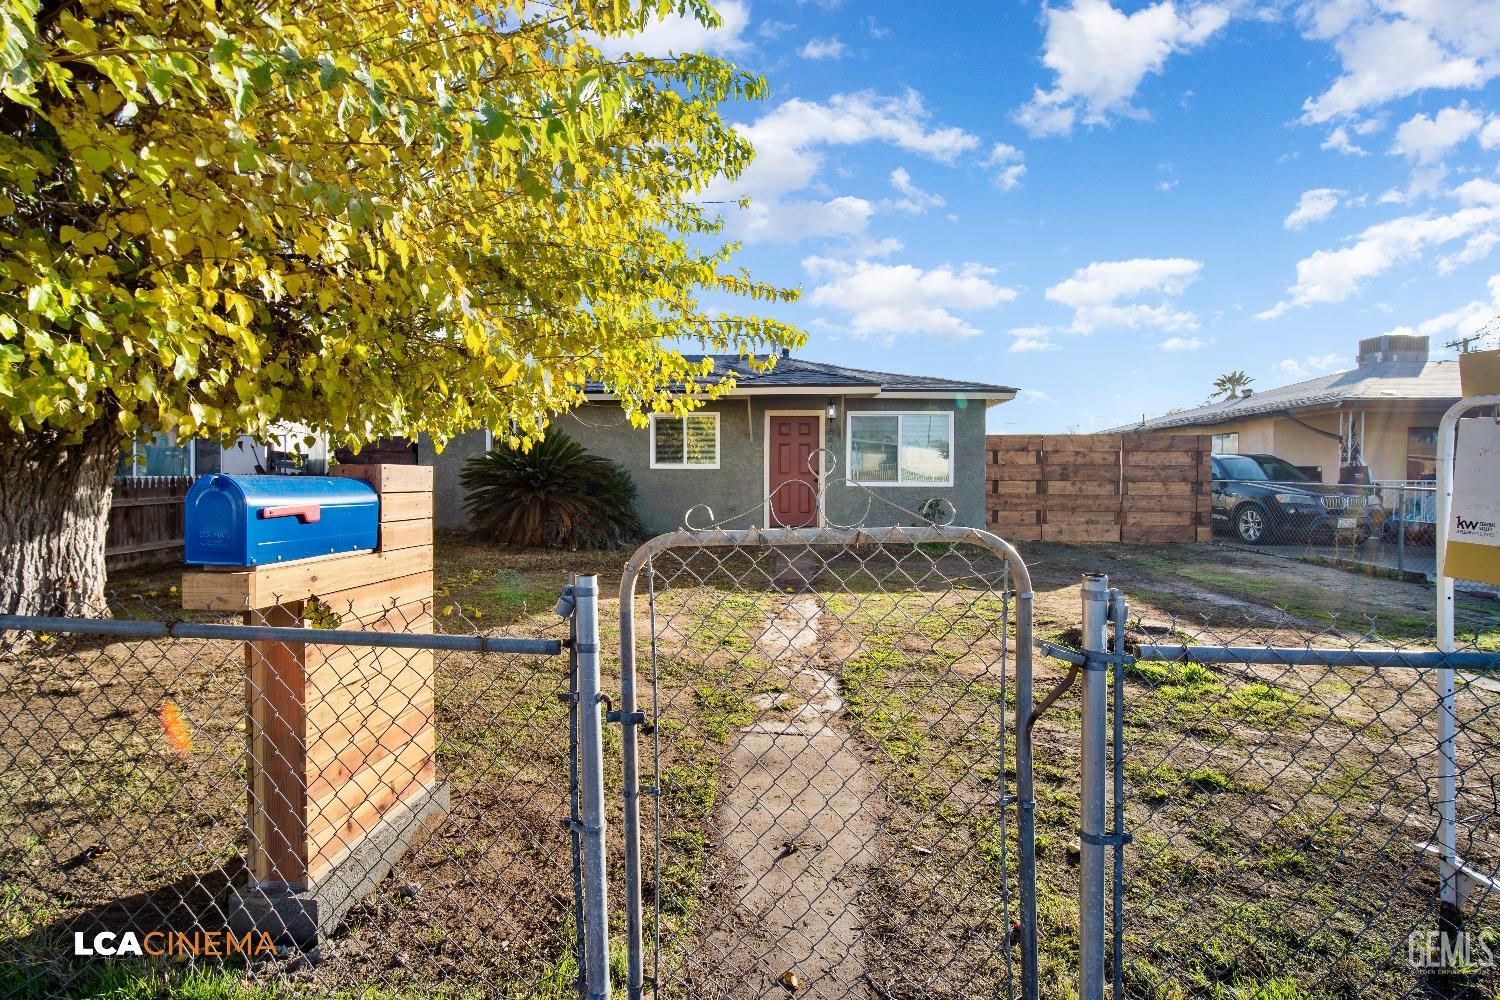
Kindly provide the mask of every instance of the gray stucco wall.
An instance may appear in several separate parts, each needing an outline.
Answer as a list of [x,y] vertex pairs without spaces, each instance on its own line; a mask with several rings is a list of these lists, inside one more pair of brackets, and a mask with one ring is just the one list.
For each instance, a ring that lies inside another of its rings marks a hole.
[[464,465],[470,458],[481,454],[485,451],[486,433],[482,430],[468,432],[448,441],[441,454],[437,453],[430,438],[423,436],[418,440],[418,460],[420,464],[434,466],[434,527],[441,529],[467,530],[472,526],[464,507],[464,493],[458,481]]
[[[879,400],[839,397],[837,421],[822,420],[826,447],[835,458],[836,471],[826,493],[826,519],[832,524],[866,523],[871,525],[916,524],[920,519],[897,508],[916,512],[929,497],[943,496],[956,506],[956,524],[984,527],[985,407],[981,402],[945,400]],[[801,410],[825,412],[829,395],[750,397],[719,401],[704,408],[720,414],[720,469],[650,469],[648,430],[631,426],[618,406],[611,403],[589,404],[561,418],[555,425],[593,452],[622,464],[636,481],[638,510],[648,533],[655,534],[681,527],[686,510],[700,503],[709,506],[718,521],[734,518],[734,527],[764,526],[765,465],[764,446],[767,412]],[[914,412],[954,412],[954,485],[864,488],[845,485],[847,413],[852,412]],[[453,440],[436,459],[429,442],[421,442],[420,461],[435,465],[435,515],[438,528],[468,528],[457,478],[464,461],[483,450],[484,433],[474,432]],[[694,515],[695,523],[707,522],[707,515]]]

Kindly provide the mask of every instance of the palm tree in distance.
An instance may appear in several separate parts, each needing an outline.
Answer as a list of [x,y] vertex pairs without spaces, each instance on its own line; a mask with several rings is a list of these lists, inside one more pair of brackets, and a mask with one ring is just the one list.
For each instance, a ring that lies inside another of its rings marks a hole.
[[1210,394],[1209,401],[1226,400],[1233,400],[1241,397],[1244,391],[1254,380],[1241,370],[1236,370],[1220,376],[1213,383],[1214,392]]

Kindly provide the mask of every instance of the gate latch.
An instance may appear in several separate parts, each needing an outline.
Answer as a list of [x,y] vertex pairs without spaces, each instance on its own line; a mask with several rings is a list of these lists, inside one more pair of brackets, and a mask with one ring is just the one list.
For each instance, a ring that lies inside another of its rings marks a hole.
[[1127,832],[1107,834],[1094,834],[1080,832],[1080,842],[1095,846],[1121,846],[1133,843],[1133,835]]
[[606,722],[611,723],[623,724],[644,725],[647,720],[645,711],[638,711],[627,713],[620,710],[611,710],[606,712]]

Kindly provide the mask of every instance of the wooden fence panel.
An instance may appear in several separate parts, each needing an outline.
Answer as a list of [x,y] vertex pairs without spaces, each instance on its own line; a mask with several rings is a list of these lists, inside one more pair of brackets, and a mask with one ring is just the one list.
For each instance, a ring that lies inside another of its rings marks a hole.
[[115,479],[107,527],[105,555],[107,570],[114,571],[135,567],[177,564],[181,562],[184,537],[183,513],[185,497],[193,481],[191,476],[125,478]]
[[1210,540],[1210,439],[1207,435],[1149,433],[1114,435],[994,435],[987,437],[987,526],[1009,539],[1077,542],[1185,543]]

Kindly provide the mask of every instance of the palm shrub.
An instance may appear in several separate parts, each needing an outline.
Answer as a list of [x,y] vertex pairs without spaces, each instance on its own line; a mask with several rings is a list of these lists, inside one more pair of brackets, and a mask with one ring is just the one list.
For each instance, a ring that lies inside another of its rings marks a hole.
[[611,548],[620,546],[640,533],[641,525],[634,507],[637,489],[628,473],[616,463],[591,453],[565,434],[554,430],[528,450],[500,446],[467,462],[460,479],[468,495],[466,507],[477,534],[508,544],[570,548]]

